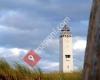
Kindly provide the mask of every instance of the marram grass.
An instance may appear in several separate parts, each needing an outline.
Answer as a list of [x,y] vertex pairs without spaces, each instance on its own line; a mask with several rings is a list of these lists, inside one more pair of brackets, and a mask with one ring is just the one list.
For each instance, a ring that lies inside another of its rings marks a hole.
[[82,80],[81,77],[81,71],[79,71],[71,73],[60,73],[56,72],[48,73],[43,73],[40,69],[37,71],[33,71],[26,67],[17,63],[16,63],[14,67],[12,67],[4,60],[0,60],[0,80]]

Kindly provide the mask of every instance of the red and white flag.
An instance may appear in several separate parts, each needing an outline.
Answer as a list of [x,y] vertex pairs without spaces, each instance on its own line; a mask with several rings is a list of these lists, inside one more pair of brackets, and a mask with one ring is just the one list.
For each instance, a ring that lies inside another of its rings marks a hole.
[[32,67],[34,67],[40,60],[41,59],[39,55],[33,51],[32,50],[28,52],[28,53],[23,59],[26,63]]

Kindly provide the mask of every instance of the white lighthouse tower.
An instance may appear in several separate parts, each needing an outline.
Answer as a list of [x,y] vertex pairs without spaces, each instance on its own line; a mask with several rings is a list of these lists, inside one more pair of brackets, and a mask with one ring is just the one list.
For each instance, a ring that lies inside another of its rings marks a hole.
[[66,24],[61,31],[60,38],[60,58],[59,56],[60,60],[60,66],[59,67],[61,72],[68,73],[68,72],[72,72],[73,70],[73,60],[72,47],[72,35],[70,30],[68,26]]

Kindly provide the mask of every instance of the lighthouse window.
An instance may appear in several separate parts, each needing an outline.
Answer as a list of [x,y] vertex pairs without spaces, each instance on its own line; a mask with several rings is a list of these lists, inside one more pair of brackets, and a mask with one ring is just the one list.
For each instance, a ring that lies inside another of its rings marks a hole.
[[70,58],[70,55],[65,55],[66,58]]

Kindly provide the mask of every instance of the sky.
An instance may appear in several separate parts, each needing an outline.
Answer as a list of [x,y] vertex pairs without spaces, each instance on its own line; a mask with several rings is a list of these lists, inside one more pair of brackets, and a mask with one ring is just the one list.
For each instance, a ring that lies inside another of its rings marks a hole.
[[[65,17],[69,17],[70,18],[69,25],[70,28],[73,36],[73,46],[74,64],[74,68],[77,69],[82,68],[84,60],[84,55],[86,46],[86,42],[88,27],[89,17],[91,9],[92,0],[0,0],[0,57],[5,59],[11,62],[16,61],[20,63],[20,62],[24,64],[24,63],[22,60],[23,56],[25,56],[30,49],[35,50],[41,43],[52,31],[52,29],[56,28],[64,19]],[[44,71],[58,71],[59,67],[59,35],[57,35],[57,37],[47,44],[49,45],[38,53],[41,57],[41,61],[36,65],[39,67]]]

